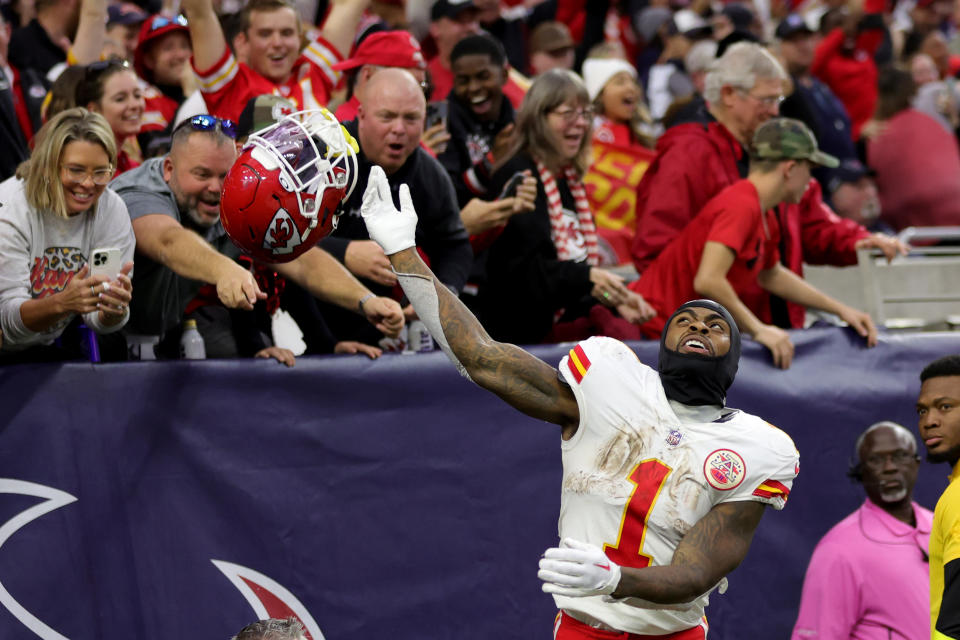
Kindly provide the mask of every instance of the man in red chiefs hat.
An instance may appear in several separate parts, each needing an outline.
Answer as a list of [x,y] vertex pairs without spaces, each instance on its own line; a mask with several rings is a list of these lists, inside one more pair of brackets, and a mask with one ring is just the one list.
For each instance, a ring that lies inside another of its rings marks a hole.
[[418,40],[407,31],[377,31],[361,41],[350,58],[333,65],[333,69],[347,73],[348,100],[336,110],[335,116],[341,123],[356,118],[358,108],[363,99],[365,87],[371,77],[381,69],[391,67],[407,69],[421,85],[425,87],[426,75],[426,64]]

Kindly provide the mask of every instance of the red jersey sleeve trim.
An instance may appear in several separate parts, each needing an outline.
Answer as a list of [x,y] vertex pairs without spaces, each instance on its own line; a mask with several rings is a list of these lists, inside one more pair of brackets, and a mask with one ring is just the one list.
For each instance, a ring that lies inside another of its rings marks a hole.
[[588,358],[580,345],[576,345],[569,353],[568,366],[574,378],[579,385],[591,364]]
[[333,65],[343,60],[342,57],[333,45],[321,37],[319,37],[309,42],[302,52],[303,56],[320,69],[332,87],[336,86],[342,77],[342,73],[333,69]]
[[759,497],[769,499],[779,497],[786,501],[789,495],[790,491],[785,485],[777,481],[768,479],[754,490],[753,495]]
[[205,93],[214,93],[222,89],[230,83],[236,76],[239,70],[238,62],[228,47],[220,58],[210,69],[204,70],[197,69],[192,58],[191,63],[198,77],[201,89]]

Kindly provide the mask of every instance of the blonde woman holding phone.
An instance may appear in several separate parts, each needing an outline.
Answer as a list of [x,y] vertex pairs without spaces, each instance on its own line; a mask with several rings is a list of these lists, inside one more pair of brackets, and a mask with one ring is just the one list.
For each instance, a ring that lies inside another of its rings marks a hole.
[[[117,152],[114,135],[104,117],[82,108],[72,108],[58,114],[39,130],[31,158],[20,165],[15,176],[0,184],[0,325],[4,338],[0,355],[0,362],[67,359],[79,355],[78,351],[55,343],[74,318],[80,314],[87,326],[102,335],[120,330],[128,318],[132,287],[129,275],[133,267],[134,235],[123,200],[105,186],[114,175]],[[94,249],[118,248],[122,256],[120,272],[110,275],[91,275],[89,261]]]

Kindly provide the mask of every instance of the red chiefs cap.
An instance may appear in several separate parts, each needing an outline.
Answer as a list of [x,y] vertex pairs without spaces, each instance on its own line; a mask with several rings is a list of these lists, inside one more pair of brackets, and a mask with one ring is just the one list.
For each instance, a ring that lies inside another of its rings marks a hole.
[[426,64],[419,43],[416,38],[407,31],[397,30],[393,31],[381,31],[372,34],[362,41],[355,51],[352,57],[333,65],[333,69],[341,71],[355,69],[367,64],[389,67],[413,69],[426,69]]
[[183,15],[171,17],[155,13],[143,22],[139,33],[138,42],[134,55],[134,68],[138,76],[149,81],[152,79],[145,75],[149,71],[143,66],[143,59],[148,46],[152,42],[168,33],[175,31],[181,31],[188,33],[187,21]]

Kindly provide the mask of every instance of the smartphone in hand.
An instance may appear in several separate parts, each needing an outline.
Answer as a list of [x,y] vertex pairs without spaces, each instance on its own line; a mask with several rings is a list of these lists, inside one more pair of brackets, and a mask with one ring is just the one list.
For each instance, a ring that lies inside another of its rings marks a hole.
[[426,115],[425,128],[429,129],[437,124],[441,122],[446,122],[448,111],[448,106],[446,101],[435,101],[427,104],[426,109]]
[[90,275],[103,275],[109,278],[111,281],[116,279],[122,268],[122,264],[123,252],[121,248],[111,247],[97,248],[92,251],[90,262]]
[[497,199],[502,199],[515,196],[518,188],[525,178],[526,176],[524,172],[515,172],[508,180],[505,184],[500,194]]

